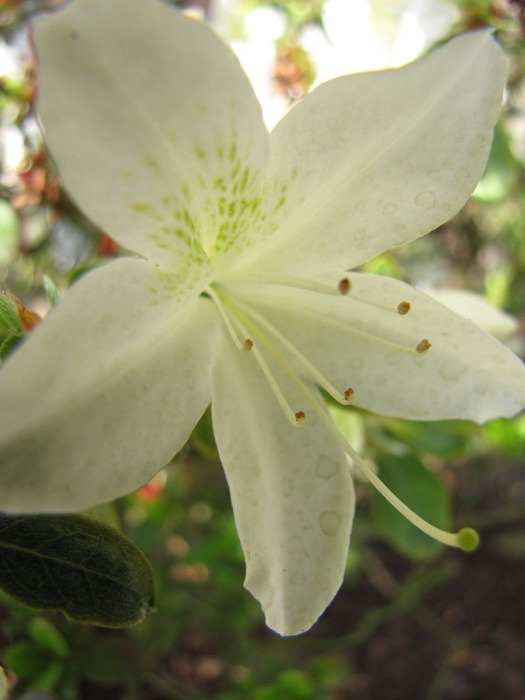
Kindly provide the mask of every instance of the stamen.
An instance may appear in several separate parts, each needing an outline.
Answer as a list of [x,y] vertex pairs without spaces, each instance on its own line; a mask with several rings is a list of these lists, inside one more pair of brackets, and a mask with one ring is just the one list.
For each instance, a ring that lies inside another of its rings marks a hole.
[[251,349],[244,347],[247,341],[241,342],[232,326],[231,321],[219,297],[215,291],[210,285],[205,290],[214,301],[229,333],[236,347],[241,351],[245,351]]
[[258,325],[264,328],[278,340],[302,367],[307,375],[311,377],[317,385],[324,389],[331,397],[339,403],[345,405],[352,400],[354,393],[353,389],[349,388],[342,393],[338,391],[304,355],[277,329],[268,320],[252,309],[239,302],[235,303],[249,316],[255,320]]
[[289,404],[271,370],[260,351],[250,338],[246,337],[249,333],[239,316],[240,312],[232,303],[228,298],[224,300],[227,306],[232,308],[235,314],[233,320],[246,340],[241,344],[219,294],[209,287],[207,290],[212,298],[215,302],[228,329],[232,338],[241,351],[252,351],[273,393],[283,412],[292,425],[299,426],[304,423],[305,416],[304,411],[294,412]]
[[385,498],[392,506],[410,522],[420,530],[434,539],[446,545],[459,548],[465,551],[473,551],[479,542],[479,538],[476,532],[470,528],[462,528],[456,533],[447,532],[430,524],[413,511],[394,494],[381,480],[370,467],[366,461],[353,451],[353,448],[347,443],[347,444],[355,455],[351,455],[347,448],[347,455],[348,453],[354,463],[368,480]]
[[424,339],[420,341],[416,347],[416,352],[419,354],[425,354],[431,348],[431,344],[428,339]]
[[[342,293],[338,286],[331,285],[295,277],[280,276],[263,274],[252,273],[248,276],[237,276],[230,274],[227,280],[227,284],[236,283],[257,284],[287,287],[332,296],[337,296]],[[349,290],[350,288],[350,280],[347,280]],[[215,282],[220,283],[220,279]]]
[[344,278],[339,281],[338,288],[340,294],[344,296],[347,295],[351,288],[351,284],[349,279],[348,278]]
[[[301,308],[297,311],[315,319],[320,320],[325,324],[329,324],[339,328],[343,328],[350,332],[367,340],[379,343],[389,348],[415,356],[425,351],[423,350],[419,351],[412,347],[405,346],[400,344],[372,334],[344,323],[306,308]],[[428,349],[431,345],[427,339]]]
[[294,277],[276,276],[264,274],[251,273],[249,277],[243,276],[234,276],[230,275],[228,278],[228,284],[235,282],[288,287],[330,296],[339,295],[345,296],[349,295],[349,299],[390,313],[406,314],[410,309],[410,304],[407,302],[401,302],[395,307],[371,300],[362,298],[352,292],[352,282],[348,277],[342,278],[335,288],[331,285]]

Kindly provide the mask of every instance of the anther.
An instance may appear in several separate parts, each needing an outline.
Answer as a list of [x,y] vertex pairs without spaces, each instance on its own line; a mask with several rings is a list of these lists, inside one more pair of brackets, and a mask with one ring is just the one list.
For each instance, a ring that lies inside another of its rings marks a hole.
[[303,411],[299,411],[295,413],[295,418],[296,422],[298,425],[302,425],[305,421],[306,417],[306,415]]
[[420,341],[416,347],[416,352],[419,354],[423,354],[427,352],[431,347],[431,344],[428,339],[424,339]]
[[339,281],[338,285],[338,289],[341,295],[347,295],[351,288],[351,284],[349,279],[348,278],[344,278]]
[[241,348],[243,352],[247,352],[251,350],[253,346],[253,342],[250,338],[246,338]]
[[397,311],[399,315],[405,315],[409,312],[411,307],[410,303],[406,301],[403,301],[399,303],[397,307]]
[[353,399],[355,391],[351,388],[347,388],[344,392],[344,398],[346,401],[350,401]]

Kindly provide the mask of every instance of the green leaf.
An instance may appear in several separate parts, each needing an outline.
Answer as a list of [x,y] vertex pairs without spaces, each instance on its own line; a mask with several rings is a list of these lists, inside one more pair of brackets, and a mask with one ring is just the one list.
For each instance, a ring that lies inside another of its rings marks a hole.
[[47,299],[51,306],[53,307],[57,306],[60,300],[60,295],[56,286],[54,282],[48,275],[43,275],[43,284]]
[[0,294],[0,336],[4,336],[13,329],[23,330],[18,311],[16,305],[12,299],[4,294]]
[[16,330],[9,331],[4,338],[0,340],[0,364],[4,361],[11,352],[24,340],[26,335],[25,331],[21,330]]
[[46,673],[46,669],[50,666],[56,663],[56,661],[51,654],[46,653],[39,645],[32,642],[20,642],[7,649],[4,655],[4,662],[8,668],[22,678],[30,678],[35,679]]
[[116,685],[125,678],[128,682],[139,677],[142,672],[140,652],[126,640],[117,638],[108,638],[98,637],[95,644],[92,640],[77,648],[75,661],[81,673],[99,684]]
[[19,244],[19,239],[20,225],[18,217],[15,211],[6,199],[0,199],[0,266],[6,266],[10,264],[16,256]]
[[41,647],[60,658],[68,657],[69,649],[67,642],[58,630],[48,621],[41,617],[37,617],[31,620],[29,627],[29,633],[34,641]]
[[142,553],[132,542],[115,530],[97,521],[77,515],[39,516],[2,516],[0,518],[0,587],[20,602],[32,607],[62,611],[70,620],[110,627],[131,626],[144,620],[153,609],[154,589],[151,567]]
[[[378,461],[379,476],[386,485],[410,508],[430,523],[444,529],[448,524],[450,508],[450,500],[448,492],[439,476],[425,467],[422,462],[411,456],[385,458]],[[394,508],[378,493],[374,492],[373,496],[376,515],[386,537],[402,552],[414,558],[422,558],[431,556],[437,553],[442,545],[420,531]]]
[[513,155],[510,145],[508,135],[501,125],[497,125],[494,131],[494,137],[490,155],[485,172],[473,195],[474,198],[485,203],[491,203],[500,202],[509,197],[512,189],[518,183],[519,167]]

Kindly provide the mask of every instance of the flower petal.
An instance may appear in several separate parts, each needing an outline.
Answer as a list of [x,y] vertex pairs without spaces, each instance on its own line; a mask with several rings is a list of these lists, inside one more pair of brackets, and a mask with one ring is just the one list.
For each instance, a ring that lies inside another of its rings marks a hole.
[[[480,422],[501,416],[511,417],[525,407],[525,366],[511,351],[485,332],[423,293],[397,280],[381,276],[355,273],[346,276],[351,281],[348,296],[332,296],[295,289],[271,288],[256,297],[247,284],[242,296],[237,284],[236,295],[261,313],[343,394],[348,387],[354,390],[354,404],[380,414],[418,420],[469,419]],[[431,348],[424,353],[425,341],[430,341]],[[401,303],[404,315],[397,310]]]
[[50,148],[58,164],[65,185],[84,211],[124,246],[160,263],[188,265],[188,257],[200,265],[204,248],[211,248],[220,231],[231,234],[229,212],[232,201],[247,197],[268,150],[268,136],[257,99],[234,54],[202,23],[184,16],[178,10],[156,0],[76,0],[63,11],[38,23],[36,37],[40,68],[40,114]]
[[465,290],[449,289],[440,289],[429,292],[430,296],[459,315],[470,320],[475,324],[501,340],[508,338],[518,331],[518,322],[514,317],[500,310],[483,297],[477,294]]
[[271,159],[267,175],[268,216],[279,223],[271,237],[261,228],[259,236],[260,248],[249,257],[258,270],[304,275],[334,269],[351,269],[375,255],[423,235],[452,217],[463,205],[480,178],[488,156],[494,124],[501,104],[506,68],[505,56],[488,31],[477,31],[456,38],[424,58],[400,69],[340,77],[319,87],[288,113],[271,134]]
[[152,264],[138,260],[121,260],[102,267],[80,280],[0,371],[0,462],[1,468],[0,511],[15,512],[75,511],[113,499],[142,485],[170,460],[183,445],[210,400],[209,360],[216,327],[208,304],[201,299],[175,305]]
[[[283,635],[297,634],[309,628],[329,604],[342,582],[347,555],[354,505],[354,498],[347,458],[312,411],[303,427],[294,427],[288,422],[256,363],[253,352],[239,353],[226,337],[212,375],[212,412],[215,436],[230,488],[237,529],[246,558],[247,570],[245,586],[261,602],[268,626]],[[281,386],[289,398],[305,403],[304,397],[298,397],[290,382],[283,380]]]

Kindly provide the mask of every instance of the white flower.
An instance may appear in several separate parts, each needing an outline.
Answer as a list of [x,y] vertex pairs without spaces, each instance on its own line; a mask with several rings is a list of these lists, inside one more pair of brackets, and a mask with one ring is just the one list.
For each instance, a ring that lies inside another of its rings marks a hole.
[[180,450],[211,399],[215,437],[230,488],[236,522],[247,563],[246,587],[261,601],[269,626],[284,635],[305,631],[326,608],[342,581],[354,507],[350,460],[403,512],[442,541],[458,544],[457,536],[433,529],[404,508],[332,425],[319,388],[338,399],[384,414],[417,419],[465,418],[479,421],[517,413],[525,403],[525,371],[520,361],[500,343],[430,298],[394,279],[345,272],[380,252],[421,236],[454,214],[473,190],[486,162],[505,77],[505,59],[488,31],[461,36],[417,63],[398,70],[343,77],[321,86],[291,111],[268,136],[254,95],[233,54],[203,25],[154,0],[75,0],[65,11],[43,21],[35,33],[41,61],[41,113],[49,144],[68,189],[86,213],[139,257],[117,260],[91,273],[74,286],[0,373],[0,509],[19,512],[72,511],[115,498],[143,484]]

